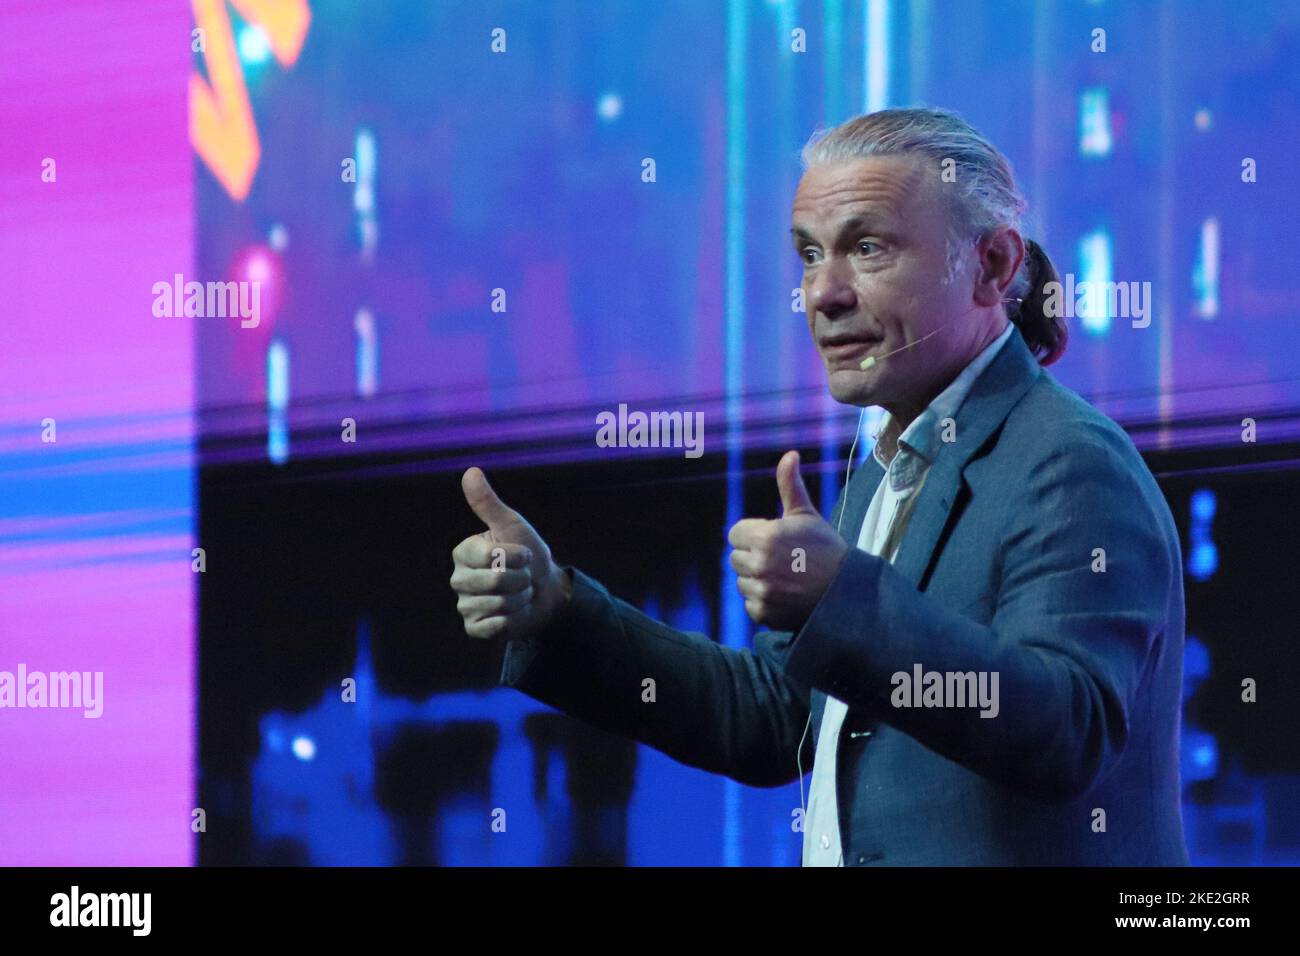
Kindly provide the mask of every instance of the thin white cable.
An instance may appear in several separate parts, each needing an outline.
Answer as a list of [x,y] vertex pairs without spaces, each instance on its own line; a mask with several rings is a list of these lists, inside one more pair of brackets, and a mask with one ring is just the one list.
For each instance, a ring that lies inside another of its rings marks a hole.
[[[863,406],[857,426],[846,464],[846,476],[844,492],[844,499],[841,504],[836,529],[838,534],[842,526],[843,515],[847,505],[848,486],[851,474],[851,469],[858,440],[865,418],[866,406]],[[802,763],[801,765],[802,748],[811,725],[812,713],[810,699],[809,714],[796,754],[796,762],[800,789],[801,807],[801,822],[806,833],[807,821],[807,809],[804,796]]]

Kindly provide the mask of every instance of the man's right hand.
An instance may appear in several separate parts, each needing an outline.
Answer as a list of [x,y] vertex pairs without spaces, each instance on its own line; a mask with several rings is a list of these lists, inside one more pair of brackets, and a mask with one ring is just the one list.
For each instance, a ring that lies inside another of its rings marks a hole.
[[480,468],[472,467],[462,476],[462,490],[471,509],[487,526],[487,530],[462,540],[453,551],[454,571],[449,583],[458,596],[457,608],[465,622],[466,633],[473,638],[525,639],[543,629],[570,599],[571,582],[567,573],[553,563],[550,548],[526,520],[497,497]]

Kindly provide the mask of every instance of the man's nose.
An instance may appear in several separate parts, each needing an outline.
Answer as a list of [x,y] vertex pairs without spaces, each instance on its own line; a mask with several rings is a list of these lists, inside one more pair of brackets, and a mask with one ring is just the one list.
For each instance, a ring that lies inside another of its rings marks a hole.
[[811,305],[814,311],[823,313],[828,319],[833,319],[856,308],[856,295],[851,284],[841,270],[833,265],[829,265],[818,275],[810,289]]

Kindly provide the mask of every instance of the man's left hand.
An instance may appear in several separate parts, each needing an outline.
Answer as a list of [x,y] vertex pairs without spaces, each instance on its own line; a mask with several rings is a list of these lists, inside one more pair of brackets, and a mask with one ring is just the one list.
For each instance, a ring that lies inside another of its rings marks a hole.
[[777,630],[798,631],[828,588],[850,547],[813,505],[800,474],[798,451],[789,451],[778,464],[777,479],[784,514],[778,519],[742,519],[731,528],[728,539],[734,549],[729,562],[738,575],[738,588],[745,599],[746,612],[755,623]]

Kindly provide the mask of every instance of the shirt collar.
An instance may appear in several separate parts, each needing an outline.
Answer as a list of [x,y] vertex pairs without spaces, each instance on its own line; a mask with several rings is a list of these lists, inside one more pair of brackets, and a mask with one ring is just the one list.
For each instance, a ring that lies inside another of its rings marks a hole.
[[[921,456],[927,464],[933,462],[939,448],[943,419],[954,418],[974,382],[992,361],[1013,330],[1013,325],[1009,320],[1002,333],[965,367],[959,374],[896,439],[894,458],[903,453]],[[873,455],[887,472],[892,462],[886,459],[882,450],[881,436],[889,438],[898,428],[887,411],[872,436],[874,442]]]

